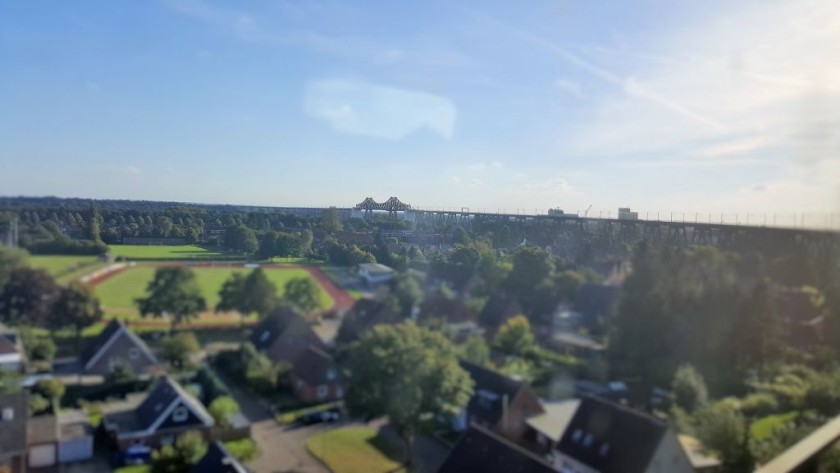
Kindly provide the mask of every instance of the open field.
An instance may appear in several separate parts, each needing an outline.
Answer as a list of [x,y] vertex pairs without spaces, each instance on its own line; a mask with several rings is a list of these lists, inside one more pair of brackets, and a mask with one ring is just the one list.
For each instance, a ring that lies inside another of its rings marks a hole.
[[396,445],[390,443],[384,438],[378,435],[376,430],[365,427],[344,427],[313,436],[306,440],[307,449],[325,464],[334,473],[400,473],[405,471],[399,461],[403,455],[403,449]]
[[115,256],[119,256],[128,259],[210,259],[228,256],[223,253],[192,245],[159,246],[147,245],[110,245],[109,252]]
[[83,275],[105,266],[105,263],[100,261],[97,256],[89,255],[31,255],[29,259],[31,266],[38,269],[44,269],[61,283],[66,283]]
[[[119,273],[95,286],[95,291],[101,302],[107,315],[127,319],[133,319],[139,317],[134,300],[144,296],[148,282],[154,277],[155,266],[138,266]],[[251,270],[240,267],[193,267],[199,286],[210,310],[219,302],[218,292],[224,282],[233,272],[246,272]],[[265,268],[266,276],[278,287],[278,294],[282,296],[285,284],[291,279],[304,277],[311,278],[309,271],[301,267],[278,268]],[[320,292],[319,296],[324,308],[330,308],[334,303],[333,299],[319,284]],[[221,322],[221,316],[214,315],[209,318],[215,323]],[[238,322],[238,317],[233,319]]]

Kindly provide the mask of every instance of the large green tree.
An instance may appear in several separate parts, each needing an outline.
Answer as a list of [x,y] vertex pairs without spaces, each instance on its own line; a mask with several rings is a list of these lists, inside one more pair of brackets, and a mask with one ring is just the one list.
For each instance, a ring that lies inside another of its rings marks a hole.
[[102,320],[103,314],[100,302],[90,287],[83,283],[75,281],[60,289],[49,316],[49,328],[58,329],[71,326],[75,332],[77,349],[81,336],[82,330]]
[[473,385],[471,378],[458,364],[456,348],[443,334],[421,328],[409,322],[393,326],[381,325],[366,334],[353,349],[350,356],[350,365],[353,375],[353,389],[348,392],[346,403],[352,415],[368,418],[385,416],[405,443],[407,455],[406,466],[411,464],[411,446],[414,434],[424,416],[457,415],[461,408],[466,405],[472,393]]
[[166,359],[174,366],[181,369],[189,360],[191,356],[200,350],[200,345],[197,338],[193,332],[186,332],[172,336],[165,340],[161,344],[161,352]]
[[156,269],[154,278],[147,284],[147,297],[135,299],[140,312],[144,317],[150,315],[154,317],[169,317],[172,329],[179,324],[187,322],[206,309],[206,302],[202,295],[194,272],[188,268],[182,267],[165,267]]
[[319,220],[318,227],[320,230],[326,233],[331,234],[342,230],[343,226],[341,222],[339,213],[337,208],[331,207],[322,212]]
[[672,384],[672,390],[674,394],[676,404],[689,413],[693,413],[697,409],[705,404],[708,400],[708,392],[702,374],[699,373],[693,365],[685,364],[680,366],[675,374]]
[[528,319],[523,315],[518,315],[511,318],[501,326],[494,340],[494,344],[502,351],[510,355],[519,356],[524,355],[535,346],[534,337]]
[[14,269],[26,266],[28,262],[28,255],[25,250],[0,246],[0,287],[3,287]]
[[413,308],[417,306],[423,299],[424,294],[421,286],[416,277],[406,273],[400,273],[390,283],[391,291],[391,295],[395,298],[397,307],[404,316],[411,315]]
[[257,237],[256,232],[250,228],[244,225],[234,225],[227,228],[224,235],[224,244],[227,248],[245,253],[255,253],[259,248],[259,243]]
[[260,268],[255,268],[245,279],[243,289],[243,303],[242,308],[245,313],[256,313],[261,316],[265,316],[274,308],[278,305],[279,301],[276,285],[269,280],[264,271]]
[[304,276],[303,278],[292,278],[285,284],[284,289],[283,300],[291,306],[305,314],[310,313],[321,308],[322,306],[319,296],[319,289],[313,280]]
[[59,287],[51,276],[44,271],[25,267],[19,267],[11,271],[5,285],[0,290],[0,321],[11,324],[35,325],[40,326],[46,323],[54,301],[59,291]]

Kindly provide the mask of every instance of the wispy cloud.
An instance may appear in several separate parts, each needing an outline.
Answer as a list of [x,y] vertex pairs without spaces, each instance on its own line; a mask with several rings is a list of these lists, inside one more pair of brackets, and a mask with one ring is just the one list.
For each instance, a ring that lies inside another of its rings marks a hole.
[[456,121],[456,109],[453,103],[446,98],[423,92],[399,88],[350,79],[328,79],[311,82],[307,87],[304,103],[306,114],[328,121],[335,130],[345,133],[357,134],[392,140],[399,140],[415,131],[426,128],[448,139],[453,137]]
[[570,79],[566,78],[560,78],[555,81],[555,85],[560,89],[578,98],[583,98],[583,93],[579,83]]

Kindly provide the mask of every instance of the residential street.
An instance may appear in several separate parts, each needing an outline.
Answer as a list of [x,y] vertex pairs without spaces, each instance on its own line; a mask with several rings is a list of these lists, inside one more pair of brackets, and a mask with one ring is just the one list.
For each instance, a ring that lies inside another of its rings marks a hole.
[[225,381],[235,399],[240,406],[243,414],[252,422],[252,437],[259,447],[262,453],[260,457],[247,465],[256,473],[328,473],[330,472],[308,453],[305,446],[305,439],[328,427],[319,425],[297,428],[291,428],[280,425],[275,421],[270,409],[263,400],[240,388],[216,371]]

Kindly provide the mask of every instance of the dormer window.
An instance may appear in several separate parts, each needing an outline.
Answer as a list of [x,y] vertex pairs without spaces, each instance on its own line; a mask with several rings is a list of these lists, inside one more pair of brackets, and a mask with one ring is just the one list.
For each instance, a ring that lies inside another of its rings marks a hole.
[[138,358],[140,354],[140,353],[138,349],[134,347],[133,347],[128,350],[128,355],[129,359],[134,360]]
[[261,342],[266,342],[269,338],[271,335],[270,331],[265,331],[261,334],[260,339]]
[[576,429],[573,434],[572,436],[572,440],[577,443],[577,441],[578,443],[583,435],[583,433],[581,429]]
[[593,441],[593,437],[592,434],[587,434],[585,437],[583,442],[585,447],[590,447]]
[[174,409],[172,416],[173,421],[178,422],[182,422],[186,421],[188,417],[188,413],[187,409],[183,406],[179,406]]

